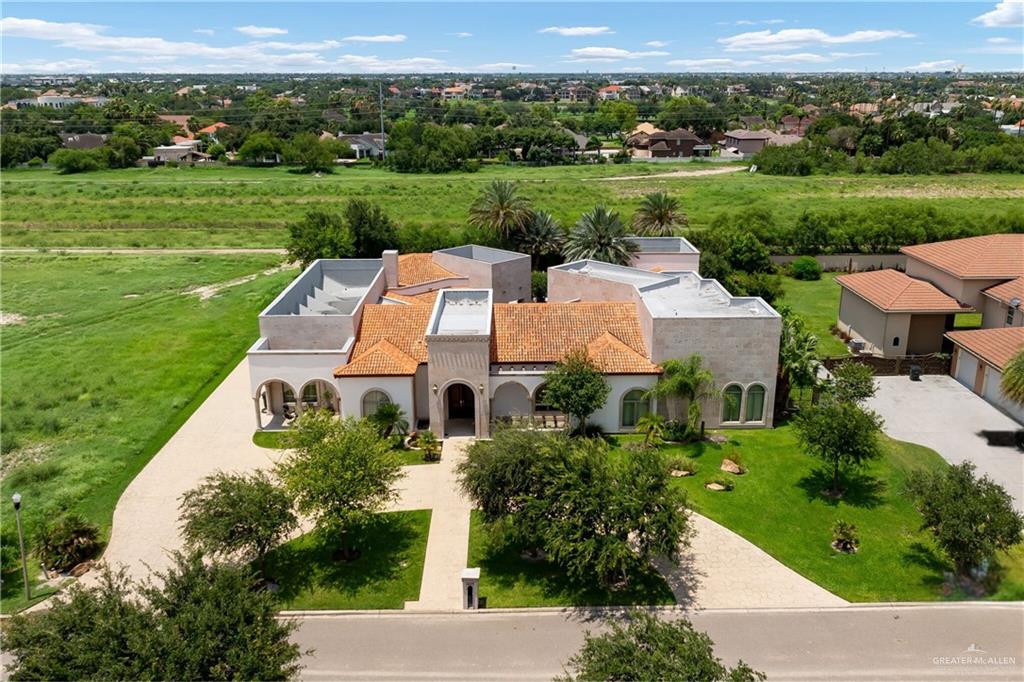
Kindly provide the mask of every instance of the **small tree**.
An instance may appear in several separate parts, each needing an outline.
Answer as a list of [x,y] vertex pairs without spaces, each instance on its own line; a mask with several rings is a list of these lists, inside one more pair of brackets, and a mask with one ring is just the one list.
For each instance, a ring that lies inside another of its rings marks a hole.
[[782,317],[782,331],[780,340],[775,405],[775,414],[778,416],[788,408],[792,387],[805,388],[815,385],[819,364],[817,353],[818,338],[807,329],[804,320],[783,305],[779,310]]
[[1011,400],[1019,404],[1024,404],[1024,350],[1010,360],[1003,372],[1001,383],[1001,389],[1004,395]]
[[593,210],[582,215],[565,239],[563,250],[564,257],[568,260],[594,260],[621,265],[629,265],[633,255],[639,248],[629,237],[618,213],[608,210],[603,206],[597,206]]
[[991,560],[997,551],[1006,549],[1021,542],[1021,534],[1024,530],[1024,517],[1014,509],[1012,499],[1004,489],[986,476],[979,478],[974,475],[974,463],[964,462],[935,472],[914,471],[908,482],[908,489],[924,518],[924,527],[932,532],[937,542],[953,562],[957,573],[962,576],[969,576],[971,570]]
[[409,424],[404,412],[398,404],[390,402],[385,402],[380,404],[374,414],[369,417],[369,421],[376,427],[381,437],[388,438],[395,433],[402,435],[408,432]]
[[797,435],[808,452],[824,461],[832,470],[832,495],[841,495],[840,474],[845,467],[858,466],[881,455],[881,447],[878,436],[882,422],[881,418],[873,412],[863,409],[857,403],[827,400],[800,413],[795,422]]
[[428,430],[420,434],[418,440],[418,446],[423,453],[424,460],[430,462],[439,460],[441,455],[442,443],[433,432]]
[[665,433],[665,419],[659,415],[652,413],[646,413],[637,420],[635,431],[643,435],[643,446],[648,449],[661,442]]
[[[692,437],[699,428],[702,415],[702,402],[715,396],[714,377],[710,369],[703,367],[703,358],[698,354],[693,354],[684,359],[667,360],[661,364],[663,372],[658,381],[651,390],[652,395],[687,405],[686,418],[688,436]],[[679,408],[678,420],[683,421],[682,409]]]
[[734,668],[726,668],[714,654],[713,642],[707,634],[695,630],[686,618],[669,621],[659,620],[655,615],[641,611],[632,612],[624,625],[617,620],[609,623],[610,631],[598,636],[587,631],[582,649],[569,660],[563,680],[655,680],[689,682],[753,682],[765,679],[765,675],[751,668],[741,660]]
[[284,148],[284,144],[280,138],[268,132],[257,132],[248,136],[238,151],[239,157],[250,163],[265,163],[269,161],[276,163],[280,154]]
[[95,587],[83,587],[80,582],[54,598],[46,611],[14,616],[5,627],[4,642],[8,671],[12,680],[65,679],[195,679],[218,680],[246,679],[283,680],[298,676],[300,649],[288,639],[296,623],[278,618],[273,594],[255,588],[254,577],[243,567],[220,564],[206,565],[198,555],[186,557],[178,554],[174,565],[151,583],[131,583],[123,573],[104,568]]
[[584,431],[588,416],[604,405],[611,390],[602,372],[584,350],[580,349],[569,353],[545,375],[546,386],[545,395],[549,404],[575,419],[578,430]]
[[646,236],[673,236],[677,227],[685,226],[688,222],[686,214],[680,209],[678,200],[664,192],[654,192],[644,196],[639,207],[633,217],[633,227],[637,235]]
[[320,140],[315,133],[306,132],[295,135],[285,149],[285,160],[290,164],[301,166],[302,170],[309,173],[316,172],[331,172],[334,167],[335,154],[333,145]]
[[319,258],[350,258],[356,254],[353,235],[340,216],[332,212],[315,209],[306,213],[303,219],[289,226],[290,238],[288,249],[289,257],[302,263],[303,268]]
[[511,239],[519,233],[532,218],[533,213],[528,200],[520,195],[518,185],[513,182],[505,180],[495,180],[487,186],[469,208],[469,223],[476,227],[488,229],[501,239]]
[[377,204],[361,199],[352,199],[347,205],[344,213],[347,226],[354,240],[354,256],[358,258],[380,258],[383,251],[397,248],[398,244],[397,228],[392,220]]
[[294,501],[298,512],[312,517],[317,527],[325,533],[338,536],[343,554],[350,555],[353,548],[346,546],[348,530],[365,522],[395,497],[395,484],[403,475],[400,464],[391,446],[367,420],[336,420],[328,414],[309,412],[302,414],[288,434],[287,443],[294,452],[277,465],[276,472]]
[[248,475],[218,472],[205,478],[200,485],[182,495],[181,509],[182,533],[189,547],[216,557],[235,559],[256,558],[263,576],[265,554],[289,534],[298,525],[288,495],[263,472]]
[[833,381],[831,389],[835,399],[840,401],[860,403],[874,396],[877,388],[872,369],[866,365],[851,361],[847,361],[839,364],[832,369]]

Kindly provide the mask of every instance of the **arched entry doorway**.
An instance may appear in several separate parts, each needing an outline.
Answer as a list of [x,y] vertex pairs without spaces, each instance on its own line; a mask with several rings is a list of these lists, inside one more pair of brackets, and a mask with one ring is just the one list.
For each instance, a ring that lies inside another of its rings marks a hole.
[[444,429],[447,436],[471,436],[476,435],[476,397],[474,391],[469,385],[462,383],[453,383],[445,389],[444,411],[443,411],[445,423]]

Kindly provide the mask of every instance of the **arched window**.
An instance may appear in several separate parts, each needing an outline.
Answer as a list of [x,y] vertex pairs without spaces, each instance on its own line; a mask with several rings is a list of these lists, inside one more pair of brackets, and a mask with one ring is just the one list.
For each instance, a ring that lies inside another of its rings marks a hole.
[[758,385],[754,385],[747,389],[746,417],[746,421],[759,422],[764,420],[765,387]]
[[722,422],[738,422],[740,419],[742,395],[742,388],[735,384],[727,387],[723,393],[723,407]]
[[362,415],[364,418],[374,415],[379,407],[383,404],[392,402],[390,398],[384,391],[374,389],[367,392],[362,399]]
[[289,385],[282,383],[282,395],[283,403],[287,405],[288,404],[294,405],[296,401],[295,395],[292,388]]
[[623,427],[635,427],[641,417],[650,411],[650,403],[643,390],[635,389],[629,391],[623,396],[621,418]]
[[317,382],[311,382],[304,387],[302,395],[302,400],[305,405],[314,405],[318,403]]
[[547,403],[546,396],[546,391],[547,387],[546,384],[542,384],[535,392],[535,396],[534,411],[539,413],[542,412],[554,412],[556,411],[554,407]]

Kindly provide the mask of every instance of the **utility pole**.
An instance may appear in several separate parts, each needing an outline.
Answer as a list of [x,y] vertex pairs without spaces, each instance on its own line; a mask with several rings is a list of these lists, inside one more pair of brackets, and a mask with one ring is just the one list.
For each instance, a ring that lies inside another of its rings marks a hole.
[[379,81],[379,99],[380,121],[380,130],[382,150],[382,160],[386,155],[386,140],[384,126],[384,106],[382,81]]

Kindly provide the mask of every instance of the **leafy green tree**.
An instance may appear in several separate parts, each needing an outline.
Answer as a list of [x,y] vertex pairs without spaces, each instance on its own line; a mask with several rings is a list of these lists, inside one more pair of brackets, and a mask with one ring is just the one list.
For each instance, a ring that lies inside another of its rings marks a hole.
[[397,226],[378,204],[362,199],[351,199],[346,206],[344,214],[347,225],[354,241],[355,258],[380,258],[383,251],[398,248]]
[[403,410],[398,404],[391,402],[386,402],[379,405],[374,414],[369,417],[369,421],[376,427],[381,437],[388,438],[394,433],[401,434],[407,433],[409,428],[409,423]]
[[832,400],[826,400],[799,413],[795,422],[796,433],[804,448],[808,453],[820,459],[831,468],[832,478],[831,494],[838,497],[842,492],[840,476],[842,471],[852,466],[859,466],[870,460],[881,456],[880,432],[882,421],[878,415],[861,407],[857,403]]
[[542,302],[546,301],[547,295],[547,271],[533,271],[531,274],[531,296],[535,302]]
[[154,581],[140,584],[129,581],[124,572],[104,568],[94,588],[75,584],[53,599],[47,611],[14,616],[6,625],[4,639],[8,673],[12,680],[136,679],[285,680],[298,677],[300,649],[288,641],[297,624],[277,618],[277,606],[271,593],[256,588],[255,577],[242,567],[220,564],[206,565],[199,555],[177,555],[173,566]]
[[105,156],[97,150],[75,149],[58,149],[49,156],[48,163],[57,168],[61,174],[71,174],[98,170],[104,167],[106,162]]
[[321,141],[315,133],[305,132],[296,135],[284,149],[285,153],[285,161],[290,164],[301,166],[302,170],[309,173],[316,172],[331,172],[334,167],[335,154],[333,146],[325,141]]
[[520,250],[531,255],[531,266],[533,270],[537,270],[542,256],[558,252],[564,242],[565,236],[561,227],[555,218],[549,213],[536,210],[515,237],[515,242]]
[[680,209],[678,200],[664,192],[654,192],[644,196],[639,207],[633,217],[633,227],[636,234],[643,236],[673,236],[677,227],[685,226],[688,221],[685,213]]
[[832,371],[833,377],[831,391],[835,399],[840,401],[861,403],[875,395],[877,387],[871,367],[854,361],[845,361],[834,367]]
[[734,296],[751,296],[760,297],[770,305],[782,296],[783,292],[782,281],[779,275],[762,272],[750,272],[736,271],[728,275],[723,283]]
[[500,239],[510,240],[516,238],[533,218],[533,212],[528,200],[520,194],[518,184],[505,180],[495,180],[483,190],[471,206],[469,221],[472,226],[489,230]]
[[584,350],[580,349],[569,353],[550,370],[545,375],[546,386],[545,391],[546,398],[551,405],[574,419],[578,430],[585,431],[588,416],[604,405],[611,390],[602,372]]
[[566,238],[563,254],[567,260],[596,260],[621,265],[628,265],[638,247],[629,237],[618,213],[609,211],[603,206],[597,206],[592,211],[583,214]]
[[693,437],[699,428],[702,415],[702,403],[717,395],[711,370],[703,366],[703,358],[698,354],[693,354],[683,359],[671,359],[661,363],[662,373],[651,392],[653,396],[665,399],[670,403],[677,403],[678,419],[683,420],[681,404],[686,404],[685,419],[689,436]]
[[817,355],[818,338],[806,328],[806,324],[802,317],[795,314],[787,307],[782,306],[778,309],[782,317],[782,330],[779,348],[778,373],[776,385],[775,412],[777,417],[789,408],[792,387],[805,388],[813,386],[817,380],[817,372],[820,364]]
[[1000,388],[1005,396],[1011,400],[1019,404],[1024,404],[1024,350],[1012,358],[1005,368],[1002,376]]
[[297,527],[297,521],[288,495],[262,471],[248,475],[218,472],[207,477],[196,487],[186,492],[181,499],[181,529],[187,545],[210,556],[231,559],[257,559],[262,576],[266,553],[285,538]]
[[143,154],[141,149],[134,139],[128,136],[115,134],[109,138],[102,149],[105,153],[107,166],[111,168],[126,168],[133,167]]
[[280,138],[270,132],[256,132],[249,135],[239,149],[238,153],[240,158],[250,163],[259,163],[276,162],[284,148],[284,144]]
[[971,570],[993,560],[997,551],[1007,549],[1021,542],[1024,529],[1024,517],[1014,509],[1012,498],[1004,489],[986,476],[979,478],[974,475],[975,466],[970,461],[936,471],[913,471],[908,482],[908,489],[924,518],[924,527],[931,531],[939,545],[951,559],[959,576],[969,576]]
[[339,214],[319,209],[314,209],[307,212],[303,219],[289,226],[290,239],[288,246],[288,253],[291,258],[300,262],[304,268],[319,258],[349,258],[355,256],[355,241],[349,228]]
[[627,134],[636,127],[638,110],[636,105],[630,102],[620,100],[602,101],[598,106],[598,114],[602,116],[606,116],[610,121],[615,132],[623,136]]
[[660,680],[664,682],[756,682],[767,678],[764,674],[754,670],[741,660],[734,668],[728,668],[714,655],[713,642],[707,634],[695,630],[685,617],[670,621],[659,620],[654,614],[635,610],[624,624],[617,620],[609,620],[609,632],[597,636],[587,631],[582,649],[568,661],[564,681],[643,680]]
[[757,237],[749,232],[741,232],[734,235],[731,243],[728,249],[727,256],[731,266],[735,269],[748,273],[769,273],[774,271],[774,265],[771,260],[769,251]]
[[306,411],[295,423],[286,440],[293,453],[277,464],[275,472],[294,501],[298,513],[312,517],[318,529],[339,537],[341,549],[347,553],[356,548],[346,547],[348,529],[362,524],[396,497],[395,484],[403,475],[400,464],[389,442],[366,420],[338,420],[328,412]]

